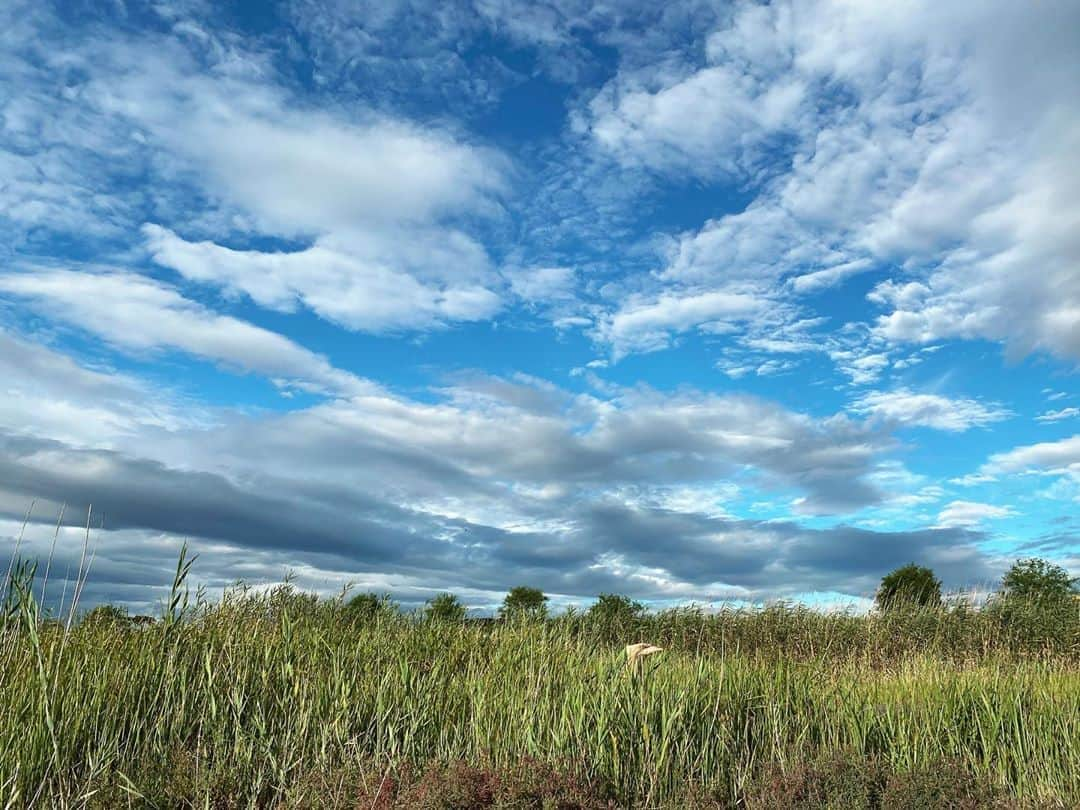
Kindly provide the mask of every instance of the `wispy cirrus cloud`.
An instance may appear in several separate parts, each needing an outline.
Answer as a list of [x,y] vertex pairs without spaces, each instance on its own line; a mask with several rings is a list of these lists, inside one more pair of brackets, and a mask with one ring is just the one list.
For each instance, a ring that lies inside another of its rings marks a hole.
[[1061,409],[1048,411],[1035,417],[1037,422],[1049,423],[1067,420],[1080,416],[1080,408],[1074,407],[1067,407]]
[[871,391],[856,399],[848,408],[854,413],[867,416],[897,425],[927,427],[950,432],[962,432],[975,427],[984,427],[1010,417],[1012,413],[998,405],[987,404],[971,399],[955,399],[936,394],[914,392],[907,389],[900,389],[893,391]]

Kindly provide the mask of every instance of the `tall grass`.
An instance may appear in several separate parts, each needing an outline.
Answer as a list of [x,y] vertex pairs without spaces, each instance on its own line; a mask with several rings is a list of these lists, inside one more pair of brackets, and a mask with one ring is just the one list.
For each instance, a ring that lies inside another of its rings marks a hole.
[[[25,571],[12,577],[19,610],[3,626],[0,671],[0,806],[330,806],[332,776],[357,770],[395,777],[430,763],[471,762],[501,772],[533,759],[575,775],[617,806],[682,807],[692,799],[737,807],[763,779],[836,757],[883,764],[893,773],[919,772],[942,761],[1021,802],[1080,807],[1080,676],[1075,615],[1058,616],[1058,633],[1032,639],[981,611],[928,611],[884,617],[830,616],[788,607],[710,615],[684,610],[648,617],[624,627],[597,626],[581,616],[538,622],[480,624],[428,622],[388,615],[357,623],[338,602],[322,602],[281,589],[266,594],[234,592],[217,605],[188,607],[181,586],[187,563],[182,562],[164,620],[139,629],[120,621],[85,621],[70,630],[39,617]],[[621,646],[640,638],[664,644],[666,652],[649,660],[640,677],[626,671]],[[461,806],[445,796],[429,806]]]

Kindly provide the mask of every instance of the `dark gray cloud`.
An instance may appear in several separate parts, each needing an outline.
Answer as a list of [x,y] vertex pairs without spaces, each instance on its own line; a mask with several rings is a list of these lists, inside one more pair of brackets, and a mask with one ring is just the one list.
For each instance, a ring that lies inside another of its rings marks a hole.
[[[485,596],[524,580],[575,599],[614,589],[646,598],[755,598],[820,590],[866,593],[883,568],[913,559],[941,562],[950,583],[984,580],[989,562],[973,548],[980,535],[956,530],[885,534],[846,528],[808,530],[795,523],[737,520],[693,500],[701,494],[735,497],[745,488],[821,512],[878,503],[884,496],[871,482],[894,441],[878,429],[842,416],[818,420],[753,397],[606,389],[603,394],[570,393],[542,380],[471,375],[451,379],[426,402],[382,390],[276,415],[193,410],[174,395],[105,371],[91,371],[42,346],[7,337],[4,367],[10,393],[0,431],[0,512],[14,525],[35,497],[34,550],[41,555],[59,504],[70,504],[65,537],[76,531],[91,503],[101,546],[88,598],[133,598],[139,582],[153,588],[167,578],[180,538],[189,538],[204,555],[199,576],[216,587],[240,577],[261,583],[296,565],[313,587],[334,589],[352,578],[420,600],[433,589],[460,588],[483,604]],[[65,567],[81,546],[67,538]]]
[[[407,511],[354,492],[323,490],[314,498],[268,481],[251,481],[245,488],[216,473],[171,469],[156,461],[129,458],[113,451],[73,449],[56,442],[0,435],[0,476],[9,501],[12,494],[20,494],[28,501],[39,496],[53,503],[90,504],[109,528],[123,529],[138,528],[279,550],[302,548],[349,557],[356,555],[376,563],[387,561],[407,562],[411,555],[424,556],[425,536],[412,536],[417,522]],[[353,518],[344,523],[341,518],[351,514]],[[78,521],[72,511],[68,520]]]
[[388,396],[341,401],[271,419],[230,423],[211,438],[216,454],[235,454],[238,462],[264,465],[287,456],[310,470],[335,469],[335,474],[353,478],[374,477],[418,498],[433,490],[452,495],[489,493],[520,502],[522,496],[506,483],[587,491],[626,484],[710,482],[738,475],[771,490],[791,489],[803,495],[802,512],[833,512],[878,503],[884,496],[869,479],[880,456],[894,446],[891,436],[841,416],[819,421],[753,397],[705,395],[694,391],[669,396],[647,391],[620,391],[604,401],[562,393],[565,403],[562,411],[538,410],[505,380],[500,389],[451,389],[449,401],[431,406]]
[[372,386],[370,393],[280,414],[245,414],[191,409],[173,394],[106,371],[90,371],[43,346],[7,337],[4,366],[9,393],[0,431],[0,513],[17,522],[32,498],[40,499],[33,530],[38,554],[60,503],[72,505],[66,519],[73,533],[91,503],[102,542],[91,597],[128,598],[140,583],[158,585],[171,566],[179,538],[188,537],[203,553],[202,580],[219,585],[237,578],[266,581],[297,565],[312,586],[335,588],[350,578],[375,583],[420,600],[434,588],[464,589],[479,599],[523,580],[574,598],[614,589],[647,598],[755,598],[820,590],[866,593],[884,568],[913,559],[939,562],[950,584],[984,580],[990,562],[974,548],[981,536],[956,529],[890,534],[847,528],[809,529],[792,522],[738,520],[715,510],[714,497],[743,497],[743,490],[795,503],[794,510],[833,511],[878,503],[886,496],[874,486],[894,440],[880,429],[843,416],[816,419],[752,397],[619,389],[577,394],[529,377],[501,379],[473,374],[452,379],[422,402]]
[[[57,503],[94,504],[94,543],[97,555],[89,598],[128,599],[142,606],[136,586],[161,587],[176,556],[178,538],[187,537],[206,558],[197,573],[199,580],[220,585],[238,578],[259,582],[279,575],[291,565],[322,573],[309,575],[307,584],[335,588],[348,579],[397,578],[414,596],[445,588],[495,593],[519,582],[531,582],[551,592],[581,599],[613,589],[646,598],[758,598],[828,590],[865,595],[886,570],[912,560],[933,565],[951,587],[990,581],[995,563],[975,548],[982,535],[959,529],[882,533],[852,528],[808,529],[790,522],[749,521],[634,506],[604,496],[560,503],[563,525],[546,530],[519,531],[407,509],[342,487],[325,487],[266,477],[236,483],[219,474],[171,469],[157,462],[127,458],[113,451],[72,449],[55,442],[6,436],[0,438],[0,509],[14,527],[23,504],[36,496],[50,501],[37,509],[32,529],[34,553],[43,555]],[[67,512],[65,538],[54,569],[57,573],[76,567],[83,511]]]

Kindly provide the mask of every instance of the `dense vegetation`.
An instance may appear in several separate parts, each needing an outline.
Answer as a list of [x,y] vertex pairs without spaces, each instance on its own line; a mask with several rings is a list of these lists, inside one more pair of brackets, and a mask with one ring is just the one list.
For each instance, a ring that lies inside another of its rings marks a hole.
[[[237,590],[217,604],[186,607],[180,588],[157,622],[133,625],[120,610],[97,610],[69,630],[38,615],[28,580],[16,576],[0,633],[0,806],[286,807],[888,807],[1080,807],[1080,615],[1068,591],[1055,600],[1010,594],[984,607],[907,605],[867,615],[821,613],[789,605],[705,613],[693,608],[651,613],[626,598],[606,594],[589,613],[544,618],[544,601],[531,594],[501,621],[463,621],[456,600],[417,615],[400,615],[384,597],[323,601],[284,586],[266,594]],[[641,639],[666,647],[636,674],[626,668],[622,645]]]

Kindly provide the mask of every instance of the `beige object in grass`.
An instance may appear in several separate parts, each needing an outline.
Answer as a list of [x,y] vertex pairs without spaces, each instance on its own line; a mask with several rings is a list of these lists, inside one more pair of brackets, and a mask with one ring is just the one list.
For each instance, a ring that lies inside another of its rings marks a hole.
[[626,646],[627,666],[636,672],[640,670],[643,659],[647,657],[663,651],[661,647],[647,643],[635,643]]

